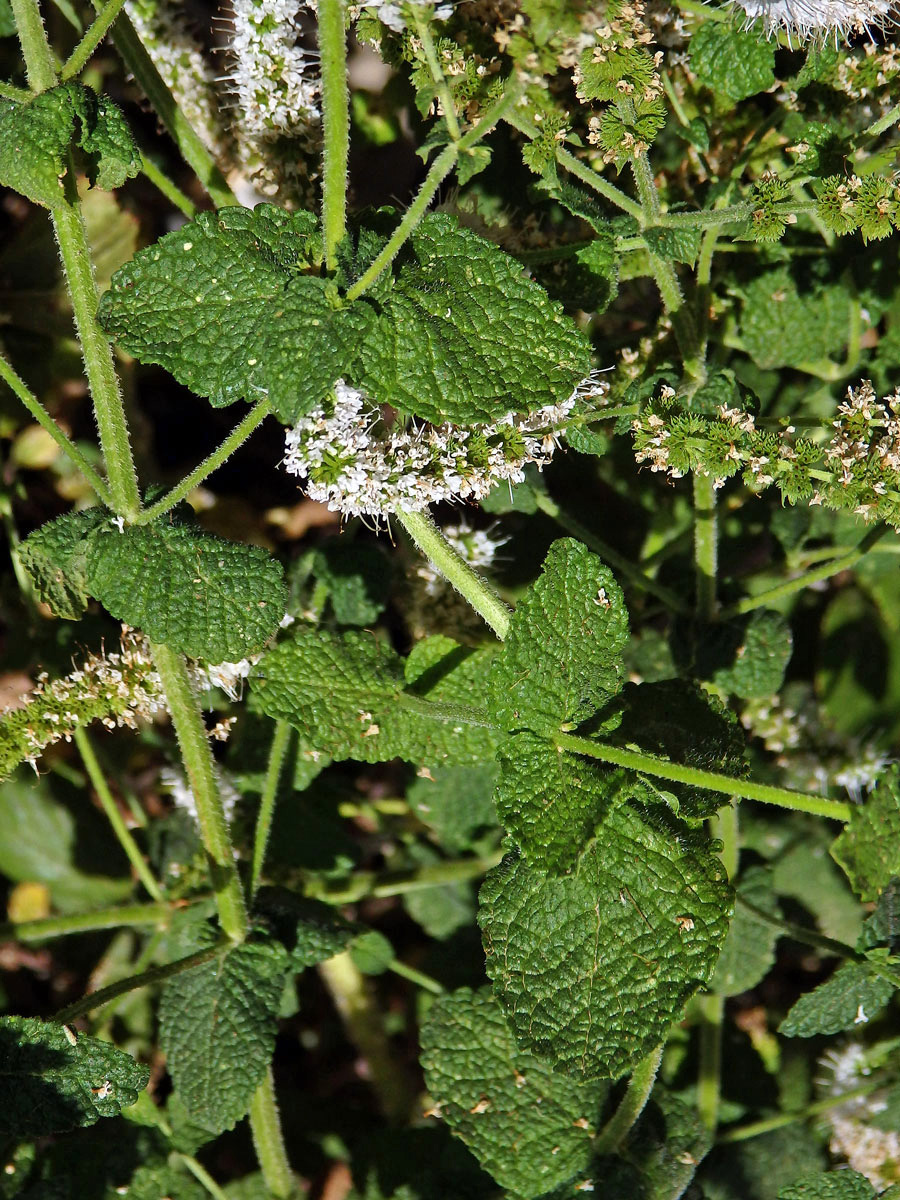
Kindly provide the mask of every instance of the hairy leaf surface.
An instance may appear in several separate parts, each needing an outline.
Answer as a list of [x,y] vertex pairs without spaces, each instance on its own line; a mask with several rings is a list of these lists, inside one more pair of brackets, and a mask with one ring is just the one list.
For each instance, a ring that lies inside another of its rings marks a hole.
[[880,1013],[895,990],[891,983],[874,975],[864,963],[846,962],[826,981],[799,998],[779,1027],[779,1032],[790,1037],[809,1037],[821,1034],[832,1034],[866,1024]]
[[551,1065],[518,1047],[497,1001],[487,987],[475,992],[465,988],[440,997],[432,1006],[422,1032],[422,1061],[427,1085],[444,1118],[501,1186],[524,1198],[540,1197],[585,1170],[592,1160],[591,1141],[597,1130],[609,1086],[603,1081],[580,1081],[554,1071]]
[[152,641],[163,643],[187,655],[215,663],[238,660],[259,649],[277,629],[285,611],[286,594],[280,565],[260,547],[227,541],[190,527],[163,521],[152,525],[101,529],[92,536],[87,554],[86,572],[89,589],[116,618],[143,630]]
[[91,1125],[102,1117],[114,1117],[135,1102],[149,1080],[149,1071],[130,1056],[105,1041],[72,1031],[57,1022],[45,1022],[34,1018],[4,1017],[0,1019],[0,1133],[17,1137],[37,1137]]
[[805,1178],[780,1190],[778,1194],[778,1200],[874,1200],[876,1193],[866,1177],[853,1169],[843,1169]]
[[480,894],[480,917],[489,973],[520,1044],[531,1052],[552,1057],[560,1068],[587,1077],[618,1078],[659,1043],[695,988],[708,982],[728,926],[732,898],[719,861],[704,848],[694,849],[665,826],[651,825],[629,805],[613,809],[569,877],[553,877],[512,854],[487,877]]
[[80,512],[68,513],[45,524],[33,532],[20,546],[19,553],[40,600],[47,604],[55,616],[76,621],[84,612],[90,595],[86,577],[86,538],[108,515],[102,509],[93,508]]
[[855,892],[864,902],[875,901],[894,876],[900,875],[900,770],[894,765],[881,779],[862,805],[852,807],[849,823],[831,847],[831,855],[845,871]]

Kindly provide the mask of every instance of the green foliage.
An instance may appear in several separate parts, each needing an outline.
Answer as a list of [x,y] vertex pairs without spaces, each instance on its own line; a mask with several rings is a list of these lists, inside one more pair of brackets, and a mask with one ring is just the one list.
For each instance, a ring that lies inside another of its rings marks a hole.
[[846,873],[854,890],[863,901],[873,901],[878,897],[894,876],[900,874],[900,863],[897,858],[895,831],[900,831],[900,776],[895,766],[882,779],[865,804],[852,810],[849,823],[833,844],[831,854]]
[[386,606],[391,583],[390,566],[384,555],[375,547],[364,544],[335,541],[326,543],[316,554],[314,569],[316,579],[327,587],[334,618],[339,625],[366,626],[376,621]]
[[475,992],[463,988],[442,997],[431,1007],[422,1035],[422,1063],[430,1095],[444,1118],[501,1186],[526,1199],[541,1196],[583,1174],[592,1162],[592,1139],[597,1131],[609,1085],[599,1081],[585,1082],[553,1071],[547,1062],[518,1048],[501,1009],[487,988]]
[[173,1081],[192,1116],[216,1132],[231,1128],[247,1112],[253,1095],[266,1072],[273,1051],[278,1011],[289,959],[285,948],[276,942],[251,942],[223,949],[214,959],[172,977],[164,986],[160,1007],[160,1040]]
[[474,766],[444,766],[419,776],[407,790],[406,796],[411,809],[433,834],[438,844],[451,853],[469,849],[480,835],[496,827],[497,817],[492,795],[497,772],[493,764],[481,764]]
[[868,1180],[858,1172],[853,1170],[842,1170],[820,1175],[807,1177],[779,1191],[777,1200],[873,1200],[876,1194]]
[[713,91],[724,107],[768,89],[775,83],[774,66],[774,48],[771,43],[760,38],[756,32],[734,28],[723,22],[707,21],[700,25],[690,42],[689,59],[691,69],[696,75],[699,83]]
[[840,354],[847,341],[850,323],[850,298],[845,288],[837,285],[815,283],[801,289],[789,268],[779,268],[757,277],[746,289],[740,326],[741,336],[747,352],[760,367],[798,366]]
[[747,870],[738,886],[735,916],[721,951],[710,989],[726,996],[738,995],[756,986],[766,975],[775,961],[775,949],[779,936],[777,927],[763,920],[740,902],[745,901],[777,920],[780,915],[780,909],[773,891],[771,872],[765,867],[752,867]]
[[91,182],[106,190],[117,188],[140,171],[140,156],[123,114],[113,102],[78,83],[67,83],[43,92],[24,103],[0,98],[0,184],[18,191],[35,203],[51,208],[63,201],[64,191],[62,179],[68,172],[67,153],[77,144],[84,152]]
[[2,1017],[0,1021],[0,1077],[3,1081],[0,1133],[20,1137],[36,1137],[92,1125],[102,1117],[113,1117],[135,1102],[149,1079],[149,1071],[130,1056],[104,1041],[78,1033],[66,1026],[32,1018]]
[[793,643],[790,625],[781,614],[761,609],[754,612],[743,626],[739,645],[735,649],[733,661],[727,666],[718,668],[713,675],[713,682],[724,691],[746,699],[765,698],[775,694],[780,689],[792,653]]
[[100,525],[104,518],[104,512],[97,508],[66,514],[36,530],[22,545],[19,552],[23,565],[28,573],[39,599],[46,604],[56,616],[77,621],[83,614],[90,596],[86,575],[86,537]]
[[277,629],[284,614],[286,595],[280,566],[261,548],[227,541],[192,528],[164,520],[153,525],[98,529],[88,542],[86,574],[89,589],[115,617],[143,630],[150,639],[211,663],[238,660],[259,649]]
[[570,875],[557,878],[511,854],[488,876],[482,888],[480,915],[489,975],[519,1043],[533,1053],[551,1056],[560,1068],[586,1078],[618,1078],[661,1041],[689,995],[710,979],[731,913],[730,892],[717,859],[663,823],[650,823],[640,811],[628,805],[614,808]]
[[798,1000],[779,1027],[779,1032],[792,1037],[809,1037],[821,1034],[832,1034],[863,1025],[879,1015],[893,993],[895,987],[892,983],[873,974],[873,968],[867,964],[846,962],[824,983]]

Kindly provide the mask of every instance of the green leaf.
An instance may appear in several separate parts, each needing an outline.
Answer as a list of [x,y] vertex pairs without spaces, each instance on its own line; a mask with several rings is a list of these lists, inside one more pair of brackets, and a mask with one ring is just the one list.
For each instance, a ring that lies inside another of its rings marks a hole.
[[39,599],[46,604],[57,617],[76,620],[83,615],[90,596],[86,576],[86,538],[108,515],[102,509],[94,508],[79,512],[71,512],[45,524],[31,534],[20,546],[19,552],[22,563],[29,575]]
[[661,1042],[691,993],[710,979],[731,912],[730,890],[718,859],[662,823],[650,825],[629,804],[612,810],[571,876],[553,877],[511,854],[486,879],[480,893],[480,917],[489,974],[519,1043],[527,1050],[551,1057],[559,1068],[588,1077],[619,1077]]
[[[783,267],[760,275],[746,287],[741,318],[740,334],[744,349],[760,368],[800,366],[843,353],[850,331],[850,296],[845,286],[810,284],[800,288],[789,268]],[[715,23],[707,22],[703,29]]]
[[592,1162],[592,1137],[596,1134],[608,1088],[606,1082],[583,1082],[554,1071],[552,1065],[518,1048],[499,1005],[487,987],[475,992],[465,988],[440,997],[431,1007],[421,1035],[421,1060],[428,1090],[445,1120],[502,1187],[523,1198],[539,1197],[586,1170]]
[[829,937],[851,944],[855,943],[860,934],[862,918],[859,904],[828,854],[827,837],[816,836],[822,831],[807,824],[803,834],[778,857],[773,866],[773,883],[777,894],[799,901],[815,918],[820,929]]
[[292,422],[326,396],[338,377],[346,373],[361,341],[368,340],[373,313],[365,303],[342,307],[334,285],[301,272],[310,265],[310,238],[317,224],[311,213],[289,213],[267,204],[252,209],[232,208],[203,214],[138,254],[116,274],[100,305],[99,319],[107,332],[140,361],[163,365],[177,380],[220,407],[242,398],[257,399],[264,394],[283,421]]
[[364,626],[374,623],[384,610],[389,596],[391,580],[390,562],[376,546],[334,540],[326,543],[316,551],[314,570],[317,579],[327,586],[335,619],[339,625]]
[[109,1043],[74,1031],[58,1023],[19,1017],[2,1017],[0,1021],[0,1133],[19,1137],[48,1135],[94,1124],[101,1117],[113,1117],[135,1102],[149,1080],[149,1070]]
[[288,952],[279,943],[247,942],[224,950],[217,958],[172,977],[163,988],[160,1006],[160,1040],[174,1084],[193,1117],[209,1128],[220,1132],[230,1128],[247,1112],[255,1090],[265,1074],[274,1049],[278,1011],[289,962]]
[[146,1165],[138,1168],[129,1182],[126,1193],[129,1200],[158,1200],[162,1197],[166,1200],[207,1200],[208,1194],[206,1190],[192,1175],[169,1166],[157,1165]]
[[519,264],[491,243],[457,225],[455,218],[445,214],[427,215],[411,238],[406,255],[372,333],[361,347],[354,380],[379,403],[387,403],[437,424],[448,420],[459,424],[494,420],[513,410],[534,409],[564,401],[589,371],[589,345],[583,334],[541,287],[525,277]]
[[854,890],[861,900],[868,902],[875,901],[894,876],[900,875],[900,770],[894,765],[885,774],[863,804],[852,808],[849,822],[830,848],[832,856],[844,870]]
[[494,764],[480,764],[475,766],[448,766],[436,768],[427,775],[417,777],[407,790],[406,797],[411,810],[433,834],[440,846],[451,854],[471,850],[475,841],[485,833],[497,828],[497,815],[492,795],[497,773]]
[[346,948],[359,934],[359,928],[347,920],[331,906],[314,900],[301,897],[283,888],[265,887],[258,893],[255,911],[267,921],[275,934],[290,954],[291,968],[297,972],[333,957]]
[[569,538],[556,541],[547,554],[542,573],[517,606],[510,621],[509,632],[495,660],[489,682],[489,700],[493,718],[506,729],[578,726],[621,688],[622,653],[628,638],[628,618],[621,591],[609,569],[581,543]]
[[403,660],[387,645],[368,634],[351,632],[341,636],[297,626],[291,637],[263,656],[254,683],[254,704],[267,715],[294,724],[309,745],[324,748],[334,760],[352,758],[366,762],[383,762],[397,757],[428,765],[447,763],[477,763],[493,758],[494,733],[483,725],[469,724],[459,704],[471,700],[473,681],[484,676],[483,654],[455,646],[408,688],[403,677]]
[[779,1032],[790,1037],[807,1037],[844,1031],[867,1023],[878,1015],[893,994],[893,985],[873,974],[870,965],[846,961],[827,981],[799,998],[779,1027]]
[[624,772],[609,769],[582,757],[559,750],[549,742],[526,731],[513,735],[502,744],[498,754],[500,773],[494,797],[500,821],[518,843],[527,859],[551,872],[562,872],[571,867],[623,786]]
[[[459,882],[445,885],[423,888],[406,893],[403,897],[403,906],[411,918],[419,924],[428,936],[443,941],[460,929],[469,929],[474,925],[476,910],[476,900],[473,886],[468,882]],[[441,855],[425,846],[418,846],[410,856],[416,864],[429,864],[441,861]]]
[[866,1177],[852,1169],[843,1169],[822,1174],[809,1176],[782,1189],[778,1193],[778,1200],[874,1200],[876,1193]]
[[770,88],[775,82],[773,45],[758,33],[739,29],[726,22],[704,21],[692,36],[689,43],[689,62],[700,83],[713,91],[725,102],[735,102]]
[[[734,996],[752,989],[765,977],[775,960],[775,948],[780,935],[779,931],[738,903],[732,924],[722,949],[710,987],[715,992],[729,996]],[[745,871],[738,888],[738,895],[777,919],[781,914],[773,889],[771,871],[765,867],[754,866]]]
[[640,1171],[640,1182],[623,1193],[617,1193],[617,1200],[635,1200],[639,1194],[643,1200],[667,1200],[689,1194],[685,1190],[696,1173],[697,1167],[710,1147],[711,1137],[698,1116],[696,1108],[667,1093],[661,1085],[656,1084],[649,1102],[618,1153],[620,1157],[630,1163]]
[[163,643],[184,654],[211,662],[236,661],[258,650],[277,629],[285,611],[286,593],[280,566],[263,548],[224,540],[191,527],[164,520],[151,525],[101,529],[92,536],[88,549],[86,570],[88,587],[114,617],[142,630],[152,641]]
[[641,235],[651,252],[666,260],[682,262],[693,267],[699,253],[702,239],[702,229],[698,227],[677,228],[660,226],[646,228]]
[[10,0],[0,0],[0,37],[6,37],[15,35],[16,31],[16,26],[10,2]]
[[743,626],[739,642],[730,665],[716,670],[712,678],[717,688],[745,699],[765,699],[780,691],[793,646],[790,624],[780,613],[757,609]]
[[0,98],[0,185],[12,188],[38,204],[51,208],[63,200],[62,178],[67,172],[66,154],[75,140],[87,155],[89,180],[106,189],[117,188],[140,171],[140,156],[124,116],[113,102],[78,83],[68,83],[46,90],[23,104]]
[[378,975],[386,971],[395,958],[393,948],[387,938],[376,930],[366,930],[357,936],[350,945],[349,952],[354,963],[361,972],[368,975]]

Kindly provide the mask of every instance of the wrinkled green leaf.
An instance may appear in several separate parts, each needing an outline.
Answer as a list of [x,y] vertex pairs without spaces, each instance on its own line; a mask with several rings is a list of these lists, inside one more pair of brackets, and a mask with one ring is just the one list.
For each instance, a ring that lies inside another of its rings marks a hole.
[[764,699],[779,692],[792,651],[793,641],[789,623],[781,614],[765,610],[756,610],[745,625],[731,663],[713,673],[713,681],[719,689],[747,699]]
[[93,1124],[101,1117],[113,1117],[135,1102],[150,1078],[148,1069],[109,1043],[71,1030],[58,1023],[19,1017],[2,1017],[0,1021],[0,1134],[20,1136],[43,1136]]
[[440,845],[450,853],[458,853],[471,849],[475,840],[497,826],[497,815],[492,795],[497,772],[494,764],[480,764],[475,766],[450,766],[436,768],[427,775],[417,777],[407,790],[406,796],[411,809],[433,834]]
[[92,537],[87,551],[86,574],[90,591],[118,619],[142,630],[152,641],[163,643],[182,653],[214,663],[237,660],[260,649],[278,627],[285,610],[286,594],[280,565],[262,548],[228,541],[184,525],[163,521],[150,525],[99,529]]
[[850,820],[831,848],[831,855],[843,869],[860,899],[867,902],[876,900],[894,876],[900,875],[900,771],[895,765],[882,778],[863,804],[852,808]]
[[778,1200],[874,1200],[876,1193],[866,1177],[854,1170],[841,1170],[807,1177],[778,1191]]
[[743,30],[726,22],[704,21],[689,41],[689,62],[700,83],[714,91],[725,102],[735,102],[770,88],[775,82],[773,45],[755,31]]
[[845,961],[828,980],[799,998],[779,1027],[779,1032],[790,1037],[809,1037],[822,1034],[832,1034],[864,1025],[878,1016],[893,994],[894,988],[892,984],[874,975],[866,964]]
[[22,563],[29,575],[39,599],[48,605],[55,616],[75,621],[83,615],[90,595],[86,577],[86,537],[109,515],[97,507],[80,512],[68,513],[40,527],[23,542],[19,550]]
[[[765,977],[775,960],[775,948],[780,935],[778,929],[759,918],[738,902],[735,909],[735,916],[721,952],[711,984],[711,990],[727,996],[733,996],[752,989]],[[749,868],[744,874],[738,887],[738,896],[776,918],[780,916],[780,909],[773,890],[771,871],[759,866]]]

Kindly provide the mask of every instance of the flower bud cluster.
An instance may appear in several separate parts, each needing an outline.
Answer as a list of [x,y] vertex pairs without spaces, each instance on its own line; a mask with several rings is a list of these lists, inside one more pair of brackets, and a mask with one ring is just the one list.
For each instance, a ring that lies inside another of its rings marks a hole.
[[302,418],[286,433],[285,469],[305,481],[307,495],[346,517],[359,516],[385,517],[397,510],[420,511],[440,501],[482,500],[498,482],[518,483],[524,479],[524,467],[531,462],[540,468],[551,460],[579,397],[599,390],[604,386],[590,379],[579,386],[566,401],[523,415],[510,413],[498,421],[467,426],[417,424],[387,429],[379,409],[361,392],[338,379],[331,399]]
[[673,403],[675,392],[664,386],[660,398],[631,423],[637,461],[676,480],[691,471],[713,476],[719,488],[730,477],[741,473],[744,483],[756,492],[774,483],[790,503],[800,502],[851,511],[869,521],[881,520],[900,528],[900,391],[879,401],[869,381],[848,390],[847,400],[840,405],[831,441],[822,445],[805,438],[798,438],[792,425],[778,431],[760,431],[752,414],[722,405],[714,416],[679,410]]
[[865,242],[887,238],[900,224],[900,190],[895,182],[876,175],[867,176],[863,179],[853,176],[830,176],[818,181],[815,187],[818,214],[826,226],[840,237],[859,229]]

